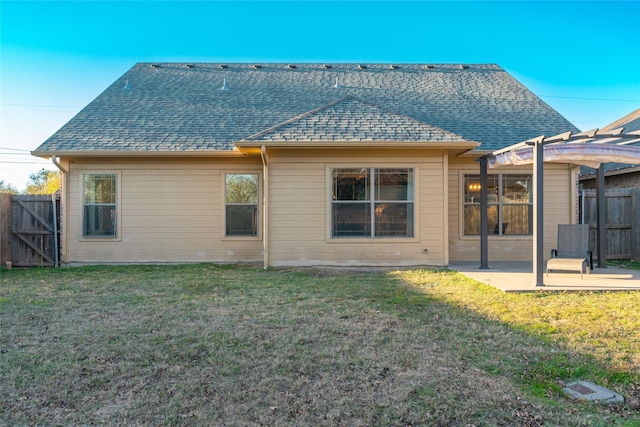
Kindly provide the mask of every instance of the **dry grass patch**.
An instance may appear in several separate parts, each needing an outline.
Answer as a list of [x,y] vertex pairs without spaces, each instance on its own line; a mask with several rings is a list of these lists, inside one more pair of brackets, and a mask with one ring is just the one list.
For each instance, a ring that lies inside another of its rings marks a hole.
[[630,425],[636,412],[627,406],[615,411],[590,405],[575,405],[559,395],[550,375],[540,370],[553,349],[563,356],[564,366],[576,368],[584,363],[592,372],[609,372],[606,364],[559,346],[545,335],[480,309],[474,302],[457,299],[457,286],[480,297],[488,291],[452,272],[418,271],[354,273],[318,271],[267,270],[202,264],[181,266],[94,267],[55,270],[2,270],[0,283],[0,425],[88,425],[99,424],[158,425],[363,425],[533,426],[542,425]]

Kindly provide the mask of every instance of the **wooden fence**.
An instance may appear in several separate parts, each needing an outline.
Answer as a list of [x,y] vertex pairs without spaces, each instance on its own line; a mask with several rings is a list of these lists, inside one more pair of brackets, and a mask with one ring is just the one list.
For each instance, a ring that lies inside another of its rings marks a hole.
[[59,211],[60,207],[59,198],[48,195],[18,195],[0,194],[0,251],[1,263],[5,264],[9,260],[15,267],[53,266],[58,265],[59,241]]
[[[640,260],[640,189],[636,188],[608,190],[605,193],[605,216],[607,245],[606,254],[606,259],[627,259]],[[590,242],[595,258],[597,245],[597,200],[595,190],[584,190],[581,194],[581,222],[590,225]]]

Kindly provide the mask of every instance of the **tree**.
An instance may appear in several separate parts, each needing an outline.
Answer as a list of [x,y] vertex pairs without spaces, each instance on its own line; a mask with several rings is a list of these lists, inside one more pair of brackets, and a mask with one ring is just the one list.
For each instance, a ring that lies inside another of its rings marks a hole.
[[0,180],[0,193],[4,193],[17,194],[19,193],[17,189],[13,186],[11,184],[7,183],[6,184],[4,180]]
[[58,171],[44,170],[39,171],[30,175],[30,181],[26,188],[26,194],[52,194],[61,189],[61,177]]

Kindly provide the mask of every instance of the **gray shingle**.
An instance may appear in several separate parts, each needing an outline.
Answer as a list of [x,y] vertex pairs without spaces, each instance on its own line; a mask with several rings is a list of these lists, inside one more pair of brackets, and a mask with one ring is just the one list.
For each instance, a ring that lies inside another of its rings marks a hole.
[[349,96],[338,101],[309,112],[252,136],[248,137],[245,141],[260,142],[272,142],[276,141],[289,142],[320,142],[335,141],[348,142],[359,141],[392,142],[443,142],[466,141],[462,137],[435,127],[401,115],[390,112]]
[[[366,68],[359,69],[356,64],[332,64],[330,69],[321,64],[295,64],[296,68],[287,68],[287,64],[263,64],[258,70],[251,64],[227,64],[225,69],[216,64],[195,64],[190,68],[174,63],[159,64],[155,69],[145,62],[134,66],[39,147],[35,153],[86,151],[197,151],[232,150],[235,142],[249,139],[257,141],[393,141],[430,141],[465,140],[482,142],[480,149],[494,150],[543,134],[550,135],[577,130],[574,126],[499,67],[491,64],[469,65],[462,70],[457,64],[435,64],[430,70],[419,64],[398,64],[398,68],[390,69],[388,64],[366,64]],[[124,88],[128,79],[130,89]]]

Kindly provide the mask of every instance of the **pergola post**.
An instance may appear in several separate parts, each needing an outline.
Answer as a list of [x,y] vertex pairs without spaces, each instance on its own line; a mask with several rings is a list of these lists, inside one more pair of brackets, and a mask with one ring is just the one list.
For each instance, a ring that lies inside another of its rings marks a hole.
[[480,269],[489,269],[488,262],[488,194],[487,190],[488,180],[488,175],[487,166],[488,162],[487,158],[483,157],[479,159],[480,165],[480,239],[481,261]]
[[535,286],[545,286],[544,281],[544,199],[544,153],[543,138],[533,141],[533,193],[534,203],[533,226],[533,266],[534,282]]
[[597,248],[598,268],[607,268],[606,263],[607,241],[606,218],[605,180],[605,176],[604,163],[600,163],[600,165],[596,171],[596,184],[597,228]]

